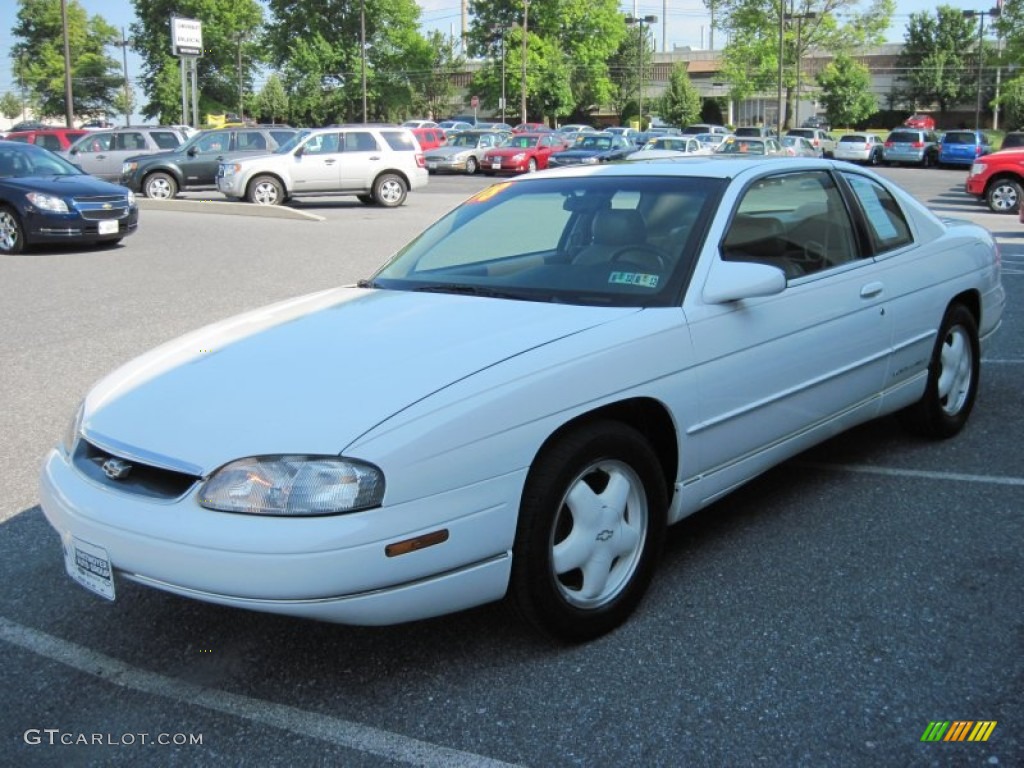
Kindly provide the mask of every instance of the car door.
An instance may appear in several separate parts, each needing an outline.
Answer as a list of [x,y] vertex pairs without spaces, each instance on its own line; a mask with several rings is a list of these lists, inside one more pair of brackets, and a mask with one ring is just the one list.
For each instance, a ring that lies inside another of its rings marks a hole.
[[381,162],[384,155],[375,135],[371,131],[359,130],[350,130],[342,134],[342,148],[340,173],[342,188],[349,190],[370,190],[377,174],[381,169]]
[[140,131],[124,130],[115,133],[109,150],[94,156],[93,161],[95,170],[89,172],[107,180],[115,181],[119,180],[123,161],[130,157],[153,152],[156,148],[147,141],[145,132]]
[[295,157],[295,165],[292,173],[293,189],[294,193],[336,191],[343,186],[340,141],[339,133],[325,132],[310,135]]
[[213,185],[215,181],[220,161],[230,150],[231,133],[226,131],[215,131],[202,136],[190,146],[180,164],[185,186]]
[[98,175],[104,166],[104,161],[113,147],[115,134],[111,132],[94,132],[80,139],[69,149],[68,154],[70,161],[89,174]]
[[[686,428],[695,444],[695,471],[701,475],[724,471],[725,486],[750,472],[739,467],[745,460],[762,461],[776,448],[786,453],[813,442],[810,437],[877,413],[889,357],[891,322],[885,308],[886,295],[875,279],[876,266],[859,242],[844,195],[829,170],[768,173],[750,182],[740,195],[727,225],[716,233],[713,228],[684,307],[691,331],[699,384],[699,420]],[[722,289],[736,284],[747,263],[774,266],[786,273],[785,287],[776,293],[733,300]]]

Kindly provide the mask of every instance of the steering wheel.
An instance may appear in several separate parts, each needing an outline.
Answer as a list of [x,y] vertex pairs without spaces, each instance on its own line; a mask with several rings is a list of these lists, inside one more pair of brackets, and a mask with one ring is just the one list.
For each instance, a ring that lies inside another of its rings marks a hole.
[[822,268],[826,261],[826,252],[825,245],[820,242],[812,240],[807,240],[803,246],[802,251],[798,251],[792,254],[787,254],[790,261],[798,265],[803,269],[805,273],[817,270]]
[[610,262],[624,261],[649,270],[660,272],[666,272],[666,261],[668,254],[658,247],[647,244],[633,244],[624,246],[613,253],[610,258]]

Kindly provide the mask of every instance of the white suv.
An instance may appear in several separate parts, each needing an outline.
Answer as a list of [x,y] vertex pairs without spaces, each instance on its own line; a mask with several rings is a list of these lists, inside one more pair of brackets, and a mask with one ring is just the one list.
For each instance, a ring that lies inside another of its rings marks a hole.
[[388,207],[400,206],[405,200],[408,191],[427,185],[428,179],[424,155],[416,139],[408,128],[396,126],[348,125],[300,131],[292,140],[278,148],[274,153],[222,162],[218,168],[217,183],[219,191],[229,198],[240,199],[263,205],[280,205],[296,195],[352,194],[365,204],[376,204]]

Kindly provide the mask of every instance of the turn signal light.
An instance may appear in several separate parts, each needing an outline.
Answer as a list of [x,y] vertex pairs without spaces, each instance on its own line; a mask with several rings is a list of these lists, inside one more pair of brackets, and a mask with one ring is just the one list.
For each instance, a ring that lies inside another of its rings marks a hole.
[[386,545],[385,550],[386,557],[394,557],[409,553],[442,543],[448,540],[449,536],[449,532],[446,528],[402,541]]

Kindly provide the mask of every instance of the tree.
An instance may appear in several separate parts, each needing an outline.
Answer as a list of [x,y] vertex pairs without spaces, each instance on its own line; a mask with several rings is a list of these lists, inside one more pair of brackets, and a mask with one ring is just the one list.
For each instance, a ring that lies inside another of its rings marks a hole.
[[864,45],[880,43],[895,9],[895,0],[873,0],[866,10],[860,11],[860,0],[760,0],[715,0],[716,27],[727,33],[729,41],[724,50],[723,77],[731,84],[730,97],[740,101],[752,95],[777,93],[779,88],[780,28],[781,38],[783,106],[782,125],[791,125],[797,64],[813,49],[826,50],[834,53],[847,52]]
[[236,111],[239,100],[240,83],[238,62],[241,58],[241,91],[250,86],[253,69],[262,62],[262,5],[256,0],[132,0],[138,21],[131,25],[132,36],[143,61],[142,83],[149,100],[141,109],[145,117],[175,124],[180,118],[182,101],[180,63],[171,53],[170,21],[172,14],[202,22],[203,54],[197,61],[197,78],[199,94],[199,115]]
[[432,31],[427,36],[423,60],[411,76],[413,95],[410,114],[404,117],[421,115],[437,119],[457,111],[456,88],[451,77],[454,73],[464,71],[465,61],[457,51],[460,42],[453,36],[447,36],[438,31]]
[[[267,29],[267,43],[271,61],[281,69],[290,98],[290,109],[293,121],[317,124],[362,120],[362,71],[365,62],[368,120],[382,120],[408,111],[413,98],[410,63],[423,60],[426,43],[418,32],[419,6],[411,0],[330,0],[267,0],[272,17]],[[360,44],[363,28],[365,32],[365,56]]]
[[937,104],[941,115],[955,104],[973,100],[976,94],[976,78],[971,75],[971,51],[977,47],[974,20],[966,18],[960,10],[949,6],[939,6],[934,15],[924,12],[911,14],[905,37],[905,44],[898,62],[902,74],[900,80],[903,99],[908,108],[927,107]]
[[681,63],[674,66],[670,78],[667,90],[661,98],[659,105],[660,115],[664,121],[672,125],[683,127],[698,120],[701,113],[701,96],[690,80],[686,63]]
[[853,126],[865,120],[879,110],[876,98],[870,92],[869,88],[871,77],[867,67],[855,61],[847,53],[838,53],[817,76],[817,84],[822,90],[821,99],[831,125],[836,126]]
[[[58,117],[66,114],[63,27],[60,0],[19,0],[19,9],[12,33],[17,40],[10,50],[15,74],[41,117]],[[105,47],[118,39],[117,30],[99,16],[89,16],[77,0],[68,0],[67,17],[73,102],[76,113],[83,115],[101,114],[112,110],[117,91],[123,82],[118,61],[105,53]]]
[[[646,76],[651,70],[654,48],[649,26],[632,25],[628,28],[625,36],[609,63],[610,74],[614,85],[610,102],[613,108],[620,116],[620,122],[625,123],[639,113],[640,84],[642,79],[646,82]],[[641,47],[641,33],[645,39]],[[641,51],[644,58],[640,61]]]
[[16,95],[10,92],[5,92],[0,99],[0,113],[7,119],[12,120],[17,117],[22,113],[22,102]]
[[[609,103],[615,90],[607,65],[626,33],[626,28],[616,0],[534,0],[528,5],[527,28],[527,65],[528,117],[548,116],[553,119],[566,117],[573,121],[586,122],[594,108]],[[505,29],[506,68],[517,85],[521,85],[523,0],[472,0],[470,7],[473,17],[469,38],[471,55],[500,62],[501,28]],[[489,103],[497,103],[492,74],[475,81],[474,87],[487,88]]]
[[288,97],[279,76],[275,73],[270,75],[260,92],[257,99],[258,111],[261,120],[275,124],[278,118],[286,117],[288,113]]

